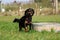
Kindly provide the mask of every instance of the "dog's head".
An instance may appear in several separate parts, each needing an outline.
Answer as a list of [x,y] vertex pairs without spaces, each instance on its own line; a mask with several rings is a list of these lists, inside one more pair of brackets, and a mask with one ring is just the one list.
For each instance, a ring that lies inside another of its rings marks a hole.
[[19,19],[16,18],[12,21],[15,22],[19,22]]
[[25,11],[25,15],[32,16],[34,15],[34,9],[30,8]]

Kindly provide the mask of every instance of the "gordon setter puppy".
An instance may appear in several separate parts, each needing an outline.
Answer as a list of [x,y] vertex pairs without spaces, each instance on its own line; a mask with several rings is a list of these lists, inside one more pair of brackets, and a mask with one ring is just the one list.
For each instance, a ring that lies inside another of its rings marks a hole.
[[31,30],[32,26],[32,17],[34,13],[34,10],[31,8],[30,8],[26,10],[24,16],[19,19],[15,18],[13,22],[18,22],[19,24],[19,31],[23,30],[21,29],[24,28],[26,32],[27,30],[28,32],[28,27],[29,25],[29,30]]

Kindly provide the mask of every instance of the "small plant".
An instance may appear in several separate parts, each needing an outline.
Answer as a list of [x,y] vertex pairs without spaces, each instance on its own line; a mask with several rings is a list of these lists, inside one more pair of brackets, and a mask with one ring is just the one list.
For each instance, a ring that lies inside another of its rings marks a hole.
[[52,28],[51,27],[51,32],[54,33],[56,31]]
[[44,30],[43,29],[41,33],[44,33],[42,34],[47,33],[49,32],[45,30]]

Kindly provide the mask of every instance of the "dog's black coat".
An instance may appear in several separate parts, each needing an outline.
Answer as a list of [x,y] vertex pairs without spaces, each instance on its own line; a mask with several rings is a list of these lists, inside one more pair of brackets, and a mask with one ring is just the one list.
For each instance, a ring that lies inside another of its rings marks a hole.
[[21,28],[24,28],[26,32],[26,29],[27,31],[26,27],[29,26],[29,30],[31,30],[32,26],[32,17],[34,13],[34,10],[31,8],[30,8],[26,10],[24,16],[19,19],[15,18],[13,22],[18,22],[19,24],[19,31],[23,29]]
[[[18,22],[19,24],[19,31],[23,29],[21,28],[24,28],[28,26],[29,25],[31,31],[31,27],[32,23],[31,22],[30,24],[31,20],[31,19],[32,18],[27,18],[30,19],[30,20],[27,20],[25,19],[28,17],[24,16],[20,19],[15,18],[13,22]],[[29,22],[28,23],[25,23],[25,21]]]

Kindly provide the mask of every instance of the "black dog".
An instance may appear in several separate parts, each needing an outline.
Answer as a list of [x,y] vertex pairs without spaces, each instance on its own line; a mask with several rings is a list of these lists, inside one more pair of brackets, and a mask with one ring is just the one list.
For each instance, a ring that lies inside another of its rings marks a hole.
[[15,18],[13,22],[18,22],[19,24],[19,31],[23,30],[21,29],[24,28],[26,32],[27,30],[28,32],[28,27],[29,25],[29,30],[31,30],[32,26],[32,17],[34,13],[34,10],[31,8],[30,8],[26,10],[24,16],[19,19]]

